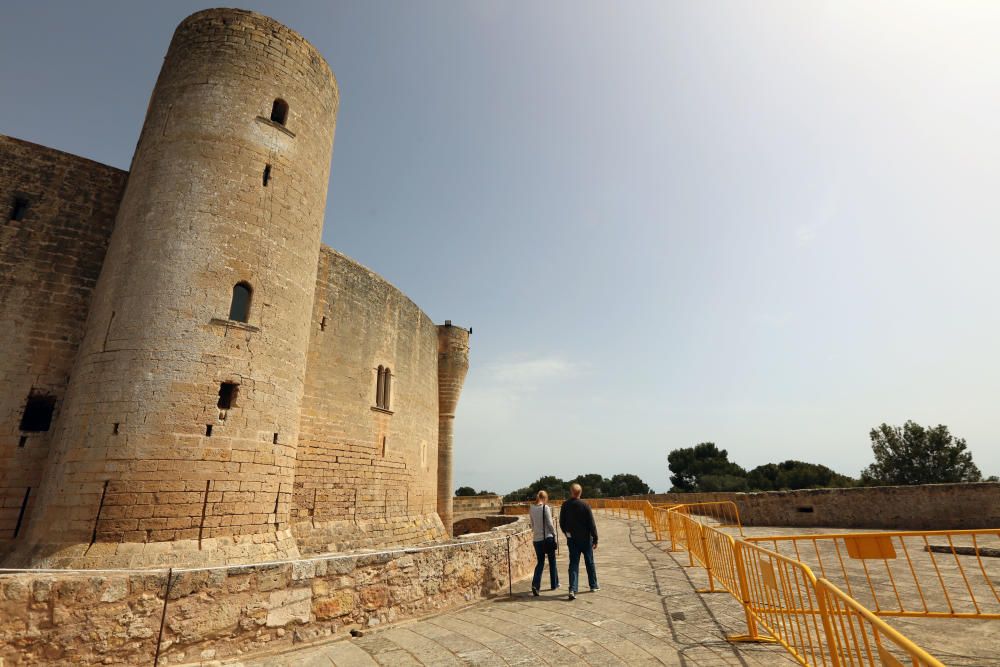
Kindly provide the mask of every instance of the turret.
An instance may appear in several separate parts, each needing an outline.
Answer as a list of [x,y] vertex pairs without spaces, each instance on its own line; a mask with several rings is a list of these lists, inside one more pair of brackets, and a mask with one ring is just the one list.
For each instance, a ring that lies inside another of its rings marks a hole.
[[39,503],[21,558],[37,566],[103,567],[248,562],[299,555],[288,526],[305,366],[338,99],[335,77],[319,53],[300,36],[270,18],[240,10],[213,9],[186,18],[176,29],[151,99],[59,422]]
[[437,503],[438,514],[449,535],[453,535],[453,432],[455,413],[462,388],[469,366],[469,339],[471,331],[452,325],[450,320],[443,325],[438,326],[438,385],[439,407]]

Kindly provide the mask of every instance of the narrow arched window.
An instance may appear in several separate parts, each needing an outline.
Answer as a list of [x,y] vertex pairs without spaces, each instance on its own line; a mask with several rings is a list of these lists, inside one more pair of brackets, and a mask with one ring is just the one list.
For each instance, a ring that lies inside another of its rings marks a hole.
[[388,367],[384,369],[383,390],[383,398],[381,407],[386,410],[390,410],[391,382],[391,377],[392,377],[390,369]]
[[286,124],[289,107],[289,104],[282,99],[278,98],[273,102],[270,120],[283,126]]
[[234,285],[230,310],[229,319],[233,321],[244,322],[248,321],[252,295],[252,288],[247,282],[241,282]]
[[375,406],[380,408],[382,407],[382,403],[384,387],[384,367],[380,365],[377,369],[376,396],[375,394]]

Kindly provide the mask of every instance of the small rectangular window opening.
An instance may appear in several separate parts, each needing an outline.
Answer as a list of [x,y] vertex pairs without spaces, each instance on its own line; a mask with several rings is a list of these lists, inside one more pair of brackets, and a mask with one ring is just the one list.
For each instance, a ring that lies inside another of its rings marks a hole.
[[211,437],[212,435],[213,426],[211,424],[207,424],[209,425],[206,425],[206,430],[205,434],[207,437]]
[[381,456],[383,457],[386,455],[387,437],[383,435],[381,443]]
[[796,508],[796,511],[800,513],[813,513],[815,509],[811,506],[800,506]]
[[263,186],[267,187],[269,183],[271,175],[271,165],[267,164],[264,168],[262,182],[263,180]]
[[273,441],[272,439],[273,444],[278,444],[279,434],[280,433],[277,432],[273,433]]
[[114,423],[113,426],[113,434],[117,435],[119,432],[120,423]]
[[35,394],[29,396],[20,424],[20,430],[27,432],[41,432],[48,431],[50,427],[55,405],[55,397],[53,396]]
[[25,447],[27,440],[27,436],[22,435],[19,440],[18,447],[21,448]]
[[238,393],[239,383],[224,382],[220,384],[219,399],[217,405],[218,409],[226,410],[230,409],[234,406]]
[[10,215],[10,219],[14,221],[22,221],[28,207],[28,200],[21,197],[15,197]]
[[320,326],[321,330],[325,330],[326,324],[326,318],[324,315],[321,319]]

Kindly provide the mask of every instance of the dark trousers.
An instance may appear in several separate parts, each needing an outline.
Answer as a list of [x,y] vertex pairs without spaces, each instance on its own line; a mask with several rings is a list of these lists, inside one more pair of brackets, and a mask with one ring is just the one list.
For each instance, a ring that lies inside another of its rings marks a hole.
[[541,585],[541,580],[544,570],[546,556],[549,562],[551,588],[554,589],[559,586],[558,576],[555,559],[556,543],[554,538],[550,537],[542,541],[537,541],[533,542],[537,560],[532,581],[532,589],[539,589]]
[[594,562],[592,542],[589,537],[585,540],[579,540],[572,538],[567,539],[569,554],[569,590],[574,593],[578,592],[579,564],[581,555],[583,556],[587,573],[589,588],[596,589],[598,585],[595,562]]

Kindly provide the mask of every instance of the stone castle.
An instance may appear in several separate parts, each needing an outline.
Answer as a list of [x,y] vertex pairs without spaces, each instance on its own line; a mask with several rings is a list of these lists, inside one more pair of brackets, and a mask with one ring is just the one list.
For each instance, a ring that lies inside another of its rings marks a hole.
[[242,10],[214,9],[196,13],[179,24],[164,60],[128,172],[0,135],[0,314],[0,564],[8,566],[104,568],[248,563],[388,544],[412,544],[445,540],[452,528],[452,422],[468,364],[469,331],[447,323],[437,326],[405,295],[376,274],[320,242],[339,97],[335,78],[322,56],[305,39],[272,19]]

